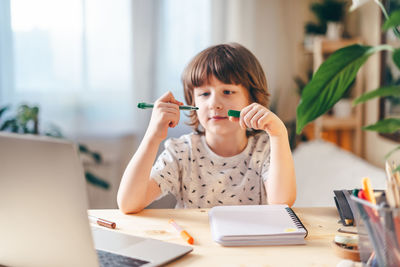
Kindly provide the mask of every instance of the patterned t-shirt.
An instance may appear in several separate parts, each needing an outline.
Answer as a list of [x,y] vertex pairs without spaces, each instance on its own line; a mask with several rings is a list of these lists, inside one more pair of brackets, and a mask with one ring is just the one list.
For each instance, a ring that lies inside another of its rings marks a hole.
[[230,157],[223,157],[216,154],[208,147],[204,135],[192,133],[176,138],[171,138],[165,142],[165,149],[158,158],[151,171],[151,178],[158,183],[163,195],[169,192],[173,194],[177,200],[176,208],[208,208],[220,205],[239,205],[266,204],[266,193],[264,183],[268,177],[268,173],[270,158],[270,147],[269,138],[266,133],[260,133],[249,137],[247,146],[240,154]]

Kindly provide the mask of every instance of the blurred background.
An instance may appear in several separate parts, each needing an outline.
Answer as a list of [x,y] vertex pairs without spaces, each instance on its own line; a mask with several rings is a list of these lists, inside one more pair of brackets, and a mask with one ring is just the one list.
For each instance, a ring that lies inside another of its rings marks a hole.
[[[299,196],[296,205],[320,206],[335,205],[328,192],[360,184],[361,175],[374,176],[378,185],[384,182],[383,174],[384,155],[396,146],[396,142],[373,133],[359,132],[360,126],[375,122],[380,115],[379,101],[372,101],[357,110],[350,108],[328,114],[331,124],[324,129],[324,124],[310,125],[299,137],[294,134],[297,105],[301,91],[310,78],[317,65],[336,49],[353,42],[376,45],[381,42],[381,14],[379,8],[371,1],[353,12],[347,12],[352,1],[271,0],[44,0],[0,0],[0,122],[1,130],[59,136],[72,140],[81,145],[82,158],[87,176],[90,208],[116,208],[116,194],[123,171],[142,138],[149,122],[151,110],[140,110],[136,108],[138,102],[152,102],[169,89],[180,101],[184,100],[180,76],[185,65],[195,54],[211,45],[228,42],[239,42],[252,51],[263,65],[271,95],[271,108],[285,123],[289,130],[296,166]],[[363,92],[377,88],[381,82],[381,57],[377,55],[370,58],[357,79],[354,91],[349,93],[350,99]],[[179,136],[192,130],[183,123],[188,120],[183,115],[179,127],[170,130],[169,137]],[[152,207],[171,207],[174,199],[168,197]],[[320,196],[315,195],[317,185],[321,185]]]

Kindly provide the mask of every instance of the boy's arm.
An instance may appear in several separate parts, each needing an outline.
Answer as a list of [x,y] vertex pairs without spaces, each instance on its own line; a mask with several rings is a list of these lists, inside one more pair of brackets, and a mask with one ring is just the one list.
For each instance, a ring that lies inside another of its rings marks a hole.
[[294,203],[296,198],[296,182],[294,164],[288,140],[287,132],[284,136],[270,136],[270,157],[269,176],[265,183],[268,201],[269,204],[286,204],[291,207]]
[[151,169],[157,154],[160,143],[167,137],[168,127],[174,127],[178,124],[180,115],[178,106],[184,104],[174,99],[172,93],[168,92],[155,102],[150,122],[145,135],[138,149],[126,168],[121,181],[117,196],[117,202],[120,210],[125,213],[132,213],[139,212],[154,200],[161,194],[161,190],[156,182],[150,178]]
[[250,128],[264,130],[267,132],[270,138],[270,156],[269,177],[265,183],[268,201],[269,204],[286,204],[291,207],[294,203],[296,198],[296,184],[294,164],[289,144],[287,130],[283,122],[273,113],[263,106],[257,103],[253,103],[242,110],[240,114],[239,124],[244,128]]
[[154,180],[150,179],[150,174],[152,166],[157,154],[158,148],[160,143],[153,141],[147,136],[145,136],[135,154],[129,163],[123,175],[118,192],[117,199],[119,209],[124,213],[135,213],[140,211],[143,209],[160,195],[161,191],[158,185]]

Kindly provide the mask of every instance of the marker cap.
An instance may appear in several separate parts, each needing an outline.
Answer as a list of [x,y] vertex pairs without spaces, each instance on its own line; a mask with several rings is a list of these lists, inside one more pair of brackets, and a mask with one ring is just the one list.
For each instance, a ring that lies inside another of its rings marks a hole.
[[228,116],[239,118],[240,116],[240,111],[234,110],[228,110]]

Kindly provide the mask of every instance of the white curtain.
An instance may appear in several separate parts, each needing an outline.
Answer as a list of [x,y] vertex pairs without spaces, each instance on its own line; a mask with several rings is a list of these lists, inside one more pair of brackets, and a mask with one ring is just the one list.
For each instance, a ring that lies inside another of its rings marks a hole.
[[[299,64],[302,54],[301,45],[304,23],[309,13],[309,0],[245,0],[117,0],[34,0],[1,0],[0,5],[0,105],[26,103],[40,105],[42,127],[51,122],[61,127],[64,133],[69,136],[92,135],[120,135],[131,133],[141,136],[147,127],[151,111],[136,109],[137,103],[142,101],[151,102],[170,89],[178,99],[184,100],[180,78],[183,68],[196,53],[212,44],[235,41],[244,45],[254,52],[265,70],[272,99],[278,102],[278,114],[286,121],[294,118],[297,99],[293,77],[304,72]],[[191,130],[182,123],[179,127],[172,130],[170,135],[175,136]]]
[[105,135],[133,131],[132,124],[125,123],[131,118],[133,102],[131,49],[133,39],[131,33],[131,6],[129,0],[112,1],[108,0],[97,1],[93,0],[39,0],[33,1],[25,0],[1,1],[1,12],[7,15],[1,18],[2,45],[0,51],[1,81],[1,105],[11,104],[15,107],[22,103],[39,106],[41,127],[45,128],[48,122],[59,126],[64,134],[69,136],[101,134]]
[[152,111],[137,109],[136,104],[141,101],[152,102],[167,90],[173,91],[177,98],[183,100],[182,88],[180,84],[180,73],[189,59],[196,53],[210,44],[210,1],[200,0],[187,1],[177,0],[133,0],[99,0],[36,0],[5,0],[0,2],[0,41],[0,105],[11,104],[15,107],[21,103],[41,106],[40,119],[42,128],[51,122],[61,127],[63,133],[69,137],[122,135],[133,133],[140,137],[144,133]]

